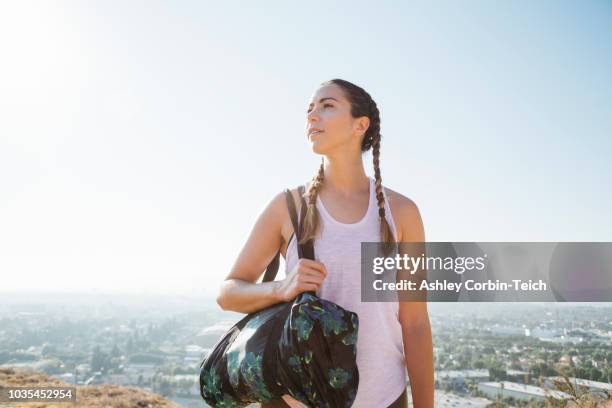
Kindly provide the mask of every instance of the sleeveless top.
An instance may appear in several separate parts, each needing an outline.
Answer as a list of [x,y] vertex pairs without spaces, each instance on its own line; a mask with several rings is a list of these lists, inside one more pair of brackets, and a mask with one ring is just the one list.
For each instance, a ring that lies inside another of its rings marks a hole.
[[[317,292],[318,297],[334,302],[344,308],[357,313],[359,318],[359,325],[357,345],[357,364],[359,371],[359,384],[353,408],[363,408],[386,407],[393,403],[407,387],[407,375],[403,347],[402,327],[398,319],[399,302],[361,302],[361,242],[381,242],[380,225],[374,179],[370,176],[370,189],[368,209],[364,217],[359,222],[348,224],[339,222],[329,214],[318,195],[316,204],[319,214],[320,230],[314,241],[315,260],[324,263],[328,273]],[[296,239],[293,234],[286,251],[286,264],[285,275],[294,268],[298,260]],[[395,238],[397,234],[386,193],[383,187],[383,193],[385,200],[385,214]],[[300,402],[285,394],[284,399],[291,402],[291,406],[304,406]]]

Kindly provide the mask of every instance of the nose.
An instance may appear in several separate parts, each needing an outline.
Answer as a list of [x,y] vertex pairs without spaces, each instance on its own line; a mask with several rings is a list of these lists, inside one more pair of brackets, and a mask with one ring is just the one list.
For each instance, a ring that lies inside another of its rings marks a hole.
[[317,110],[318,109],[314,108],[307,114],[307,122],[309,123],[313,123],[317,121],[318,119],[318,115]]
[[318,122],[318,115],[314,115],[313,113],[315,110],[314,108],[312,111],[307,114],[307,122],[305,127],[306,133],[308,129],[308,128]]

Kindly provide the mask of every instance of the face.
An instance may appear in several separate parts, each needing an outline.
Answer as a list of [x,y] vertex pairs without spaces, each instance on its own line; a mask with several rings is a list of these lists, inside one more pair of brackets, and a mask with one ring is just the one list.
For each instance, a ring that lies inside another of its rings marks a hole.
[[[327,154],[344,149],[360,149],[361,141],[369,123],[369,119],[365,117],[354,119],[351,114],[351,104],[345,97],[340,87],[332,84],[318,88],[313,95],[307,109],[307,118],[306,135],[311,143],[313,152],[321,154]],[[311,129],[321,129],[323,132],[311,133]]]

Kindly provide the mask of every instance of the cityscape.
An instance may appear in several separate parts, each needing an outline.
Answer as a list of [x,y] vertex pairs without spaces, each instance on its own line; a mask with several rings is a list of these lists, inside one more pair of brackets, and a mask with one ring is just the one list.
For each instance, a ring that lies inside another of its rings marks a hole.
[[[199,395],[198,382],[199,364],[221,336],[244,315],[222,311],[213,299],[202,297],[56,294],[52,295],[3,295],[0,299],[0,368],[26,368],[49,375],[70,384],[84,386],[106,384],[135,387],[158,394],[182,407],[207,407]],[[502,406],[542,406],[551,399],[562,401],[586,393],[606,400],[612,392],[612,304],[514,303],[429,303],[429,309],[433,335],[435,362],[436,407],[473,407]]]

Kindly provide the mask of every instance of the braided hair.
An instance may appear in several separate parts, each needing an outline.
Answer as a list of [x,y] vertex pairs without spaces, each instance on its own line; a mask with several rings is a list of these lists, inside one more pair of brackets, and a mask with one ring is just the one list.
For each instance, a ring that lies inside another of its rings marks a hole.
[[[381,139],[380,128],[380,115],[377,105],[368,93],[360,87],[350,82],[340,79],[332,79],[321,84],[321,86],[334,84],[341,88],[351,105],[351,114],[353,118],[367,116],[370,120],[370,124],[362,140],[361,149],[362,153],[372,150],[376,195],[380,220],[381,241],[387,243],[396,242],[386,217],[385,204],[380,169],[380,143]],[[319,215],[316,206],[316,199],[319,191],[324,181],[324,165],[322,161],[317,173],[313,178],[304,196],[307,203],[307,208],[302,236],[299,243],[304,243],[315,237],[319,224]]]

